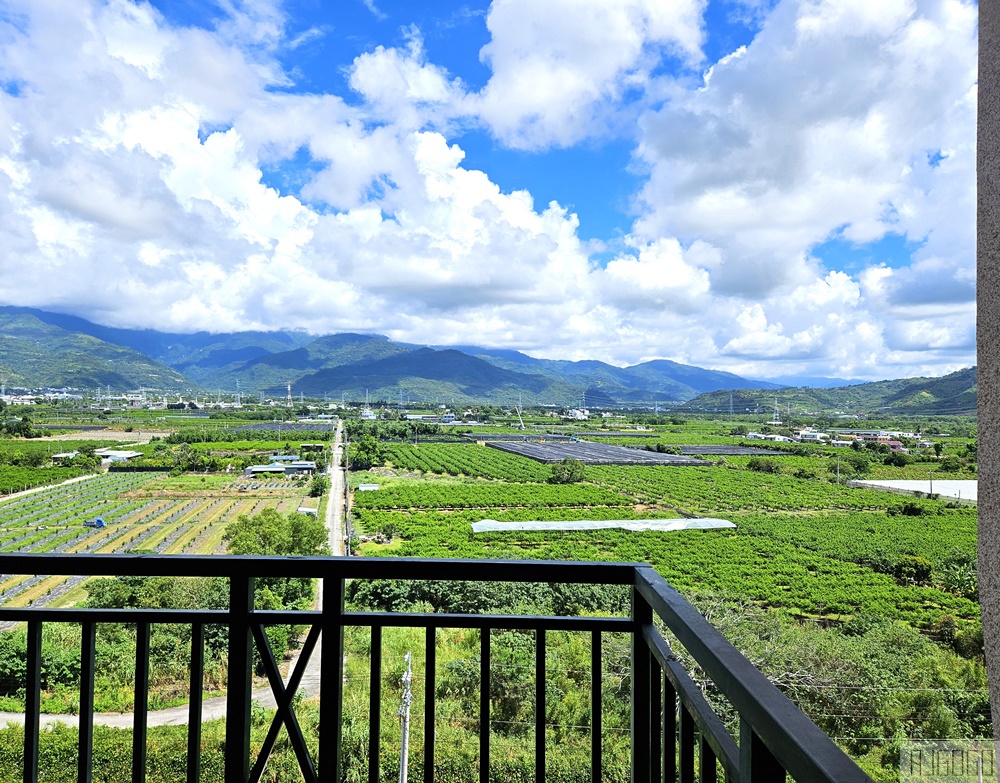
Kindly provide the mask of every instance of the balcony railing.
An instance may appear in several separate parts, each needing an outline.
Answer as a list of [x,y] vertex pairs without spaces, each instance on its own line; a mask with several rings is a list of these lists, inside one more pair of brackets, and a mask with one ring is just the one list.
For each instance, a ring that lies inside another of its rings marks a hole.
[[[870,779],[809,719],[647,564],[373,558],[316,558],[2,554],[1,573],[112,576],[228,577],[230,598],[228,610],[195,610],[0,608],[0,622],[23,621],[28,629],[23,781],[38,783],[43,623],[76,623],[82,628],[79,724],[78,781],[88,783],[92,780],[94,728],[95,630],[98,623],[129,623],[137,628],[132,780],[145,781],[150,627],[154,624],[182,623],[192,627],[187,781],[200,781],[205,627],[211,625],[228,626],[228,672],[224,761],[226,783],[258,781],[283,725],[306,782],[341,782],[344,690],[344,636],[346,627],[368,627],[372,635],[368,781],[379,781],[381,638],[384,627],[426,628],[423,733],[423,780],[434,781],[437,629],[480,629],[479,780],[490,780],[491,630],[518,629],[535,633],[535,780],[546,779],[545,662],[546,631],[577,631],[591,634],[591,780],[602,780],[602,639],[609,633],[631,634],[631,780],[636,781],[715,781],[721,768],[725,780],[753,783],[791,779],[812,783],[866,781]],[[621,585],[631,589],[631,617],[614,617],[365,612],[345,610],[345,591],[348,579],[428,580]],[[254,579],[316,577],[322,586],[323,608],[305,613],[254,609]],[[293,696],[321,636],[318,759],[311,755],[295,714]],[[250,754],[252,663],[255,646],[278,705],[273,722],[256,760]],[[738,743],[658,631],[659,623],[682,645],[739,717]],[[274,623],[310,626],[299,660],[284,684],[264,630]]]

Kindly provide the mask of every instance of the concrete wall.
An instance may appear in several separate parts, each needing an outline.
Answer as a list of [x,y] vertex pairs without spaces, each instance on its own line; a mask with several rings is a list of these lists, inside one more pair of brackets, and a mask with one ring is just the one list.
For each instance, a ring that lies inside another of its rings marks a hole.
[[980,589],[995,738],[1000,743],[1000,6],[1000,0],[981,0],[979,6],[979,87],[978,92],[977,299],[979,434],[979,563]]

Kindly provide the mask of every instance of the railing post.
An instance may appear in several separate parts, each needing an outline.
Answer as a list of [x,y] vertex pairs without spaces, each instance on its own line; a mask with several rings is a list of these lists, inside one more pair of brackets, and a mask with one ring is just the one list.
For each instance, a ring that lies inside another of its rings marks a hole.
[[382,672],[382,626],[373,626],[371,630],[370,659],[370,681],[369,706],[368,779],[369,783],[379,783],[380,777],[380,751]]
[[544,629],[537,629],[536,634],[535,687],[535,779],[536,783],[544,783],[546,772],[546,687],[545,683],[546,643],[546,634]]
[[26,682],[24,748],[24,762],[23,779],[24,783],[38,783],[38,766],[40,714],[41,668],[42,621],[33,620],[28,622],[26,657]]
[[251,766],[249,761],[252,643],[250,625],[253,602],[254,580],[251,576],[232,576],[230,580],[230,615],[228,649],[227,709],[225,759],[225,783],[246,783]]
[[600,783],[603,777],[603,680],[602,636],[600,631],[593,631],[591,646],[591,777],[592,783]]
[[437,635],[435,626],[428,626],[426,630],[425,649],[425,700],[423,777],[424,783],[433,783],[434,778],[435,750],[436,682],[436,641]]
[[78,783],[92,783],[92,767],[94,724],[93,717],[94,713],[96,649],[96,624],[84,621],[81,625],[81,660],[78,739]]
[[480,732],[479,743],[480,747],[479,776],[480,783],[488,783],[489,779],[490,755],[490,695],[491,689],[490,628],[482,628],[481,632],[480,645]]
[[631,616],[633,623],[631,649],[631,783],[647,783],[650,779],[650,670],[652,655],[643,637],[642,626],[652,623],[652,609],[638,591],[634,587],[632,591]]
[[772,783],[772,781],[784,781],[786,777],[786,771],[756,733],[748,720],[741,718],[740,725],[740,783]]
[[343,619],[345,592],[345,580],[337,577],[324,577],[323,589],[322,632],[320,705],[319,779],[325,783],[341,783],[341,746],[342,732],[344,636]]
[[145,783],[148,702],[149,680],[150,628],[149,622],[138,622],[136,626],[136,657],[133,723],[132,783]]
[[717,759],[706,737],[702,734],[699,740],[699,763],[700,779],[701,783],[716,783],[717,779]]
[[656,781],[662,780],[661,774],[662,748],[662,733],[663,729],[662,716],[663,701],[662,686],[664,675],[654,655],[649,655],[649,696],[650,744],[649,749],[650,779]]
[[679,780],[683,783],[693,783],[695,776],[695,722],[686,705],[682,703],[680,711],[679,752]]
[[663,673],[663,779],[668,783],[672,783],[676,780],[677,766],[677,694],[675,688]]
[[192,627],[189,699],[187,771],[186,783],[200,783],[201,758],[202,714],[204,679],[204,625],[196,622]]

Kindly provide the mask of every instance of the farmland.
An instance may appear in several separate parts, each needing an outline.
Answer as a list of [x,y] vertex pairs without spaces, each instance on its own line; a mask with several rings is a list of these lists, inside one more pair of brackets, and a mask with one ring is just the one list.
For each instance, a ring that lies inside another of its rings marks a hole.
[[[916,479],[940,467],[931,457],[909,465],[884,465],[882,456],[821,447],[796,448],[793,453],[717,454],[697,468],[671,465],[587,465],[581,480],[553,484],[553,466],[467,440],[404,443],[395,435],[365,445],[374,461],[368,470],[350,472],[355,551],[362,555],[392,556],[646,561],[720,622],[722,629],[877,776],[892,781],[893,736],[968,736],[988,732],[975,567],[975,510],[941,500],[847,487],[847,478],[891,470]],[[224,473],[180,471],[181,460],[200,460],[206,471],[288,447],[265,430],[257,442],[246,431],[226,440],[191,428],[185,436],[140,447],[148,457],[172,466],[168,473],[111,473],[0,502],[0,551],[144,552],[225,552],[224,531],[237,518],[267,510],[294,511],[307,490],[301,482],[236,480]],[[430,591],[417,585],[348,593],[356,607],[432,608],[439,611],[626,611],[621,591],[555,588]],[[475,521],[655,519],[720,516],[735,522],[736,530],[658,532],[609,530],[471,532]],[[442,732],[463,749],[468,743],[460,697],[478,645],[474,632],[454,631],[439,660],[448,662],[449,697],[441,697]],[[725,422],[658,425],[651,432],[605,440],[643,452],[692,445],[731,447],[739,442]],[[53,577],[0,578],[0,600],[20,605],[66,605],[85,599],[87,584]],[[363,680],[370,643],[365,632],[352,632],[347,641],[349,668]],[[964,477],[973,476],[968,438],[948,443],[944,454]],[[495,638],[515,675],[529,646],[513,635]],[[850,716],[829,701],[829,692],[854,687],[858,706]],[[367,694],[361,686],[345,736],[361,735]],[[551,715],[554,733],[581,724],[579,715]],[[576,684],[565,683],[567,703],[586,705],[586,696]],[[559,656],[581,654],[571,634],[560,642]],[[385,634],[386,647],[402,647],[408,630]],[[100,515],[108,522],[106,529],[85,528],[81,523]],[[523,755],[519,738],[502,734],[513,755]],[[155,704],[179,698],[164,684]],[[376,491],[357,491],[360,484],[378,484]],[[902,651],[921,664],[907,667]],[[54,710],[61,695],[48,694]],[[510,725],[525,717],[515,710]]]
[[[164,474],[112,472],[72,484],[54,486],[0,503],[0,550],[41,553],[118,553],[131,552],[213,554],[225,552],[222,537],[228,524],[242,514],[254,514],[271,507],[283,513],[297,510],[306,491],[302,482],[276,481],[243,484],[227,476],[191,476],[170,477]],[[0,602],[12,605],[69,605],[85,597],[81,577],[12,577],[0,575]],[[84,524],[99,517],[106,523],[104,527],[89,527]]]
[[[702,468],[661,465],[589,465],[575,495],[563,495],[558,505],[543,481],[551,466],[475,444],[432,443],[415,445],[385,444],[385,466],[352,475],[352,484],[379,483],[380,490],[354,494],[353,518],[366,540],[357,544],[361,554],[423,557],[510,558],[647,561],[691,599],[729,617],[729,635],[777,681],[792,675],[827,685],[789,690],[825,730],[838,737],[877,779],[895,780],[890,736],[895,730],[918,736],[989,733],[975,572],[976,510],[944,501],[849,487],[837,481],[838,454],[844,482],[855,472],[847,451],[816,447],[783,454],[721,456]],[[609,530],[471,532],[471,523],[486,518],[500,521],[658,518],[720,516],[735,522],[736,530],[660,532]],[[825,664],[822,650],[849,658],[869,653],[870,673],[848,675],[874,688],[856,693],[873,711],[856,710],[857,721],[827,701],[824,688],[852,686]],[[494,609],[523,612],[520,602],[535,600],[516,590],[484,600]],[[916,672],[893,660],[892,644],[924,656],[929,668]],[[733,437],[702,432],[664,440],[680,444],[732,444]],[[444,611],[461,611],[463,606],[438,594],[415,592],[410,599]],[[778,658],[746,624],[750,619],[789,645]],[[936,463],[890,468],[916,478]],[[610,609],[624,599],[608,594],[592,606]],[[872,454],[868,474],[891,469]],[[953,688],[921,701],[943,679]],[[947,715],[948,729],[930,727],[935,715]],[[634,439],[644,449],[661,442],[657,436]],[[892,704],[883,701],[878,688],[891,688]],[[623,499],[611,504],[597,490]]]

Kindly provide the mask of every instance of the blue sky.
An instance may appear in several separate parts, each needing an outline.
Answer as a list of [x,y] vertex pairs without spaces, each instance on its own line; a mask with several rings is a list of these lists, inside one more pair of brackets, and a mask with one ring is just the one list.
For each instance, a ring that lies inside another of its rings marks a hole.
[[958,0],[618,0],[495,0],[477,3],[289,0],[77,0],[6,0],[0,4],[0,219],[4,303],[45,307],[113,325],[177,330],[304,329],[314,332],[371,331],[412,343],[489,345],[552,358],[597,358],[620,366],[661,357],[761,377],[801,374],[871,378],[942,374],[975,362],[974,171],[976,5]]

